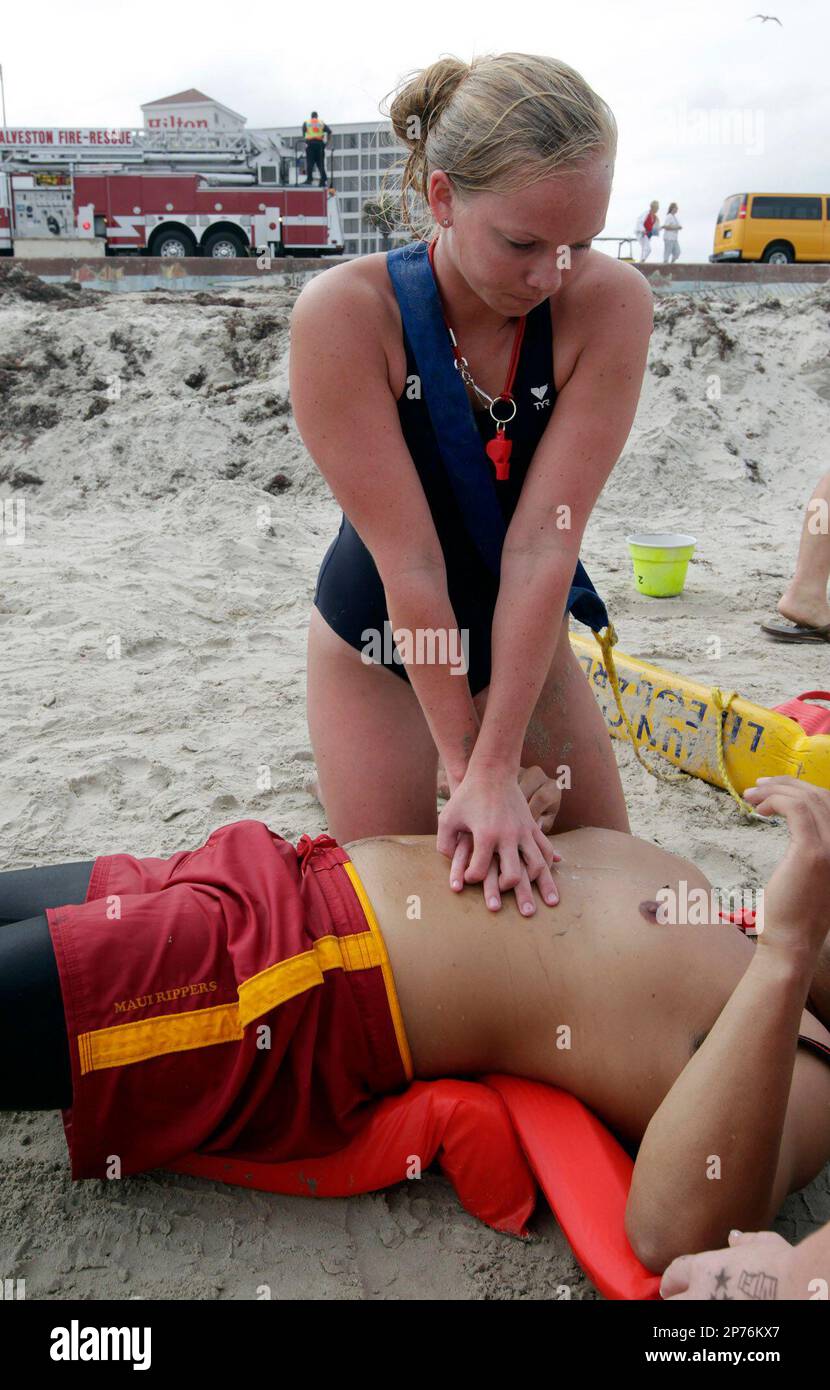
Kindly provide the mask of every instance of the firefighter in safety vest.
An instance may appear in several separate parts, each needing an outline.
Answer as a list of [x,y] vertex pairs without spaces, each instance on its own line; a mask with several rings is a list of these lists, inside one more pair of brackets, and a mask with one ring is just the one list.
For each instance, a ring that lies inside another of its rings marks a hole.
[[312,111],[310,120],[304,121],[302,133],[306,143],[306,184],[312,184],[313,169],[317,167],[320,173],[320,185],[325,187],[327,182],[326,175],[324,154],[325,148],[325,137],[332,134],[330,127],[320,120],[316,111]]

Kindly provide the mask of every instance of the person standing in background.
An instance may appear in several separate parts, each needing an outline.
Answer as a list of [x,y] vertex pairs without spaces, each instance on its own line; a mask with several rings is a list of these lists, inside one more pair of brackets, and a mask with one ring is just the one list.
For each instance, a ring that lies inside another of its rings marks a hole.
[[658,200],[652,200],[648,210],[638,218],[635,228],[635,233],[639,242],[641,253],[641,261],[647,260],[651,249],[650,242],[652,237],[658,234],[660,225],[657,215],[659,204]]
[[677,216],[678,206],[676,202],[672,202],[669,206],[666,218],[663,224],[663,238],[664,246],[663,263],[672,263],[678,259],[680,252],[678,234],[682,227]]
[[329,126],[320,120],[317,111],[312,111],[310,120],[304,121],[302,130],[302,134],[306,144],[306,184],[311,184],[313,180],[313,171],[315,167],[319,169],[320,177],[320,186],[325,187],[327,182],[324,156],[326,140],[326,136],[333,134]]
[[780,620],[768,620],[760,624],[762,630],[778,640],[802,642],[830,642],[830,603],[828,599],[828,583],[830,579],[830,472],[826,472],[820,479],[807,506],[803,524],[795,572],[777,605]]

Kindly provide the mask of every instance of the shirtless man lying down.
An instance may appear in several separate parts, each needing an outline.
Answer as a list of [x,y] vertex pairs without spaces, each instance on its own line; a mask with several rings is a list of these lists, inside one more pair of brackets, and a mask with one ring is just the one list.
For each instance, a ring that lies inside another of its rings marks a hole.
[[[786,817],[790,845],[765,889],[763,929],[754,945],[734,924],[663,925],[654,909],[661,889],[709,891],[708,879],[689,861],[621,832],[586,827],[553,837],[561,902],[523,918],[511,898],[497,914],[486,908],[479,884],[454,895],[447,887],[447,861],[425,835],[364,839],[341,847],[325,835],[291,845],[258,820],[239,821],[213,832],[204,845],[163,860],[111,854],[87,863],[0,874],[0,1108],[62,1108],[75,1178],[123,1175],[165,1165],[195,1150],[271,1162],[335,1151],[360,1128],[372,1097],[399,1089],[410,1079],[511,1072],[570,1090],[597,1113],[637,1155],[625,1223],[633,1248],[649,1269],[662,1270],[675,1256],[725,1245],[729,1230],[768,1226],[786,1195],[812,1181],[830,1154],[830,951],[826,941],[830,895],[830,792],[781,776],[746,793],[760,813]],[[720,1180],[711,1180],[713,1155],[720,1163]]]

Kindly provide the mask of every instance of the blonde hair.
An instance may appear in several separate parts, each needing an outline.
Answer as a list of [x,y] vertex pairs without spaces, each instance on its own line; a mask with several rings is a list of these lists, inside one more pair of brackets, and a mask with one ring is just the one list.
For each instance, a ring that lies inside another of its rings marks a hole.
[[[401,223],[420,237],[434,225],[428,206],[429,177],[434,169],[444,169],[460,196],[486,190],[502,194],[515,191],[573,166],[594,152],[605,150],[615,158],[618,130],[612,111],[578,72],[563,62],[550,57],[510,52],[473,58],[470,65],[451,55],[405,77],[395,92],[388,114],[398,139],[410,148],[399,184]],[[413,219],[410,192],[425,206],[426,213]],[[396,169],[388,170],[383,183]]]

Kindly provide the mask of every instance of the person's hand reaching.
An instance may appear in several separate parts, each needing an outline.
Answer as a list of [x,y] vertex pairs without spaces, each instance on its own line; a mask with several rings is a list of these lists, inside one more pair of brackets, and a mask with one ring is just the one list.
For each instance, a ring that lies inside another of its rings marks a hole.
[[810,960],[819,952],[827,935],[827,903],[830,898],[830,791],[790,776],[783,775],[758,779],[758,784],[742,794],[760,815],[782,815],[786,819],[790,838],[784,856],[773,872],[763,894],[763,920],[757,943],[769,949],[782,948],[791,959],[803,956]]
[[693,1301],[701,1300],[762,1301],[786,1300],[805,1296],[798,1291],[793,1266],[794,1248],[779,1235],[770,1231],[747,1233],[732,1231],[729,1237],[729,1248],[679,1257],[670,1263],[663,1274],[659,1292],[662,1299]]

